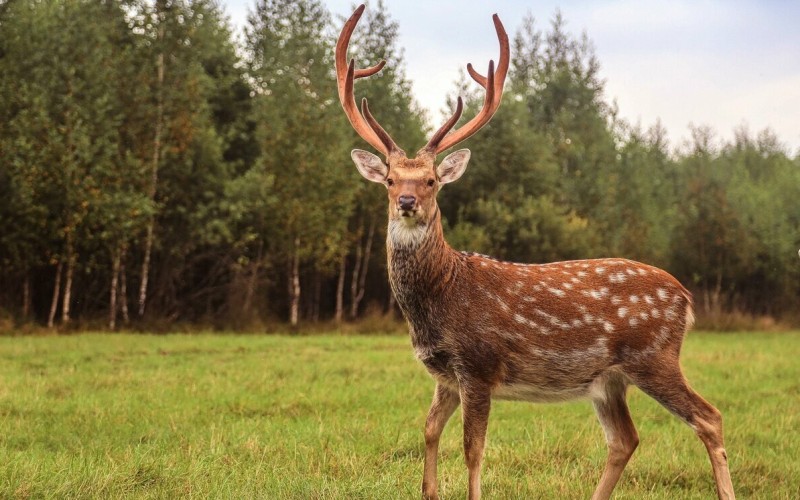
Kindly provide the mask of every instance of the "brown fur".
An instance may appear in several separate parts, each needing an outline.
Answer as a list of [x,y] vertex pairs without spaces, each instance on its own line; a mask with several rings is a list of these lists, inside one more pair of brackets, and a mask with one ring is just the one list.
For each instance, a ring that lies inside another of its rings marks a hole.
[[[435,215],[425,227],[425,236],[417,246],[398,245],[390,238],[387,242],[390,283],[409,326],[413,345],[418,357],[438,383],[426,428],[426,459],[423,493],[426,498],[436,498],[435,457],[440,432],[459,400],[463,405],[465,453],[470,474],[470,499],[479,497],[479,469],[491,398],[549,401],[586,397],[592,400],[609,444],[609,458],[594,498],[608,498],[639,441],[625,402],[626,387],[633,382],[694,428],[709,450],[720,498],[734,498],[722,439],[720,414],[687,386],[679,367],[681,343],[692,318],[691,295],[669,274],[655,267],[624,259],[599,259],[526,266],[453,250],[443,240],[440,217],[434,202],[427,210]],[[400,188],[389,192],[409,192],[407,182]]]
[[679,357],[683,337],[693,320],[691,295],[677,280],[663,270],[625,259],[597,259],[530,265],[502,262],[486,256],[454,251],[444,240],[436,196],[441,186],[460,178],[471,155],[468,150],[455,151],[434,167],[435,155],[471,135],[489,121],[500,102],[509,59],[509,40],[497,15],[493,18],[502,50],[496,74],[492,62],[485,78],[468,66],[469,74],[487,91],[483,107],[477,116],[449,135],[463,108],[460,98],[454,115],[416,156],[410,160],[372,116],[365,101],[360,115],[353,99],[353,80],[376,73],[384,63],[359,71],[345,61],[350,36],[365,6],[361,5],[347,21],[338,40],[335,57],[340,100],[353,128],[386,157],[386,163],[366,151],[354,150],[352,156],[363,177],[386,185],[389,205],[387,248],[390,286],[408,323],[415,354],[438,383],[425,426],[426,447],[422,491],[425,498],[437,498],[436,459],[441,431],[460,402],[464,426],[464,452],[469,474],[469,499],[480,498],[480,467],[492,398],[553,401],[583,397],[591,399],[606,436],[610,453],[593,499],[609,498],[639,440],[625,401],[628,384],[634,384],[690,425],[706,446],[712,465],[719,498],[734,498],[723,441],[721,414],[690,388],[680,370]]

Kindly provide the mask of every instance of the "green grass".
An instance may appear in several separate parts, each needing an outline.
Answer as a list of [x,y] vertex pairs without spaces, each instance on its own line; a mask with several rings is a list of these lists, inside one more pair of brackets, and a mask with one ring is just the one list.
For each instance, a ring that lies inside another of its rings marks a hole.
[[[418,498],[422,464],[422,428],[434,384],[413,357],[407,338],[382,336],[319,337],[178,335],[169,336],[90,334],[73,336],[0,338],[0,498]],[[684,368],[693,386],[723,412],[733,481],[740,498],[800,498],[800,333],[691,334],[684,347]],[[493,406],[483,472],[485,498],[589,498],[599,477],[606,451],[602,433],[588,402],[546,405],[497,401]],[[628,399],[642,441],[616,489],[616,498],[712,498],[714,493],[711,469],[702,444],[688,428],[635,388]],[[466,497],[466,472],[462,459],[459,418],[453,418],[444,433],[440,453],[440,493],[445,499]]]

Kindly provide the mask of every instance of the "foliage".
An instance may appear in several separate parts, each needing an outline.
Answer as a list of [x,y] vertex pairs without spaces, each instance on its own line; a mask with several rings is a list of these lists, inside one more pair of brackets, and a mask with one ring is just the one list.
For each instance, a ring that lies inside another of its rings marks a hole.
[[[365,147],[338,107],[332,59],[333,43],[343,19],[333,20],[320,0],[255,0],[243,37],[236,38],[218,2],[212,0],[0,1],[0,309],[17,323],[49,324],[57,311],[79,326],[121,314],[136,327],[182,320],[220,327],[254,328],[272,320],[315,321],[388,312],[391,302],[385,276],[385,192],[359,178],[348,157],[349,149]],[[598,59],[587,34],[573,35],[559,12],[543,29],[528,15],[513,38],[512,63],[502,105],[490,124],[462,145],[473,150],[467,176],[444,189],[440,197],[447,239],[456,248],[527,262],[620,255],[664,267],[693,290],[701,313],[717,315],[732,311],[795,321],[800,282],[797,249],[800,245],[800,157],[792,157],[773,132],[737,129],[733,141],[720,141],[708,127],[692,127],[692,140],[677,147],[668,143],[663,126],[637,127],[620,120],[605,94]],[[412,95],[398,38],[399,26],[382,0],[368,7],[351,41],[350,54],[360,68],[387,60],[381,73],[355,83],[356,98],[367,97],[378,120],[411,155],[424,143],[429,124]],[[465,121],[482,105],[483,91],[463,78],[453,86],[466,100]],[[149,279],[146,316],[130,318],[126,310]]]

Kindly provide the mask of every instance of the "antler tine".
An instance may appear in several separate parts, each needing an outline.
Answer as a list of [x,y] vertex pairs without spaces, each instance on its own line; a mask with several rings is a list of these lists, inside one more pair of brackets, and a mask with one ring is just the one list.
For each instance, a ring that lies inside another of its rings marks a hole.
[[471,63],[467,63],[467,68],[468,72],[473,79],[480,85],[485,89],[487,89],[487,78],[479,74],[473,67]]
[[[482,85],[486,90],[483,106],[479,114],[458,130],[452,135],[446,138],[452,140],[453,135],[461,133],[468,126],[472,126],[475,130],[468,135],[470,135],[476,131],[488,122],[494,112],[492,108],[495,98],[495,77],[494,62],[490,59],[487,77],[481,77],[483,82]],[[459,95],[456,112],[451,119],[436,132],[424,149],[425,151],[431,152],[435,155],[451,146],[442,146],[441,144],[447,133],[455,124],[460,116],[463,106],[461,97]],[[453,145],[463,139],[451,143]],[[481,84],[481,80],[477,83]]]
[[372,115],[368,107],[367,98],[362,98],[361,110],[363,115],[366,119],[371,128],[378,136],[381,141],[389,152],[402,151]]
[[500,56],[496,72],[494,70],[493,61],[490,61],[488,76],[484,77],[474,70],[471,64],[467,65],[468,72],[473,79],[487,91],[482,109],[475,117],[451,134],[443,138],[439,144],[435,146],[435,153],[437,154],[468,138],[489,122],[499,106],[502,96],[505,79],[509,67],[510,57],[510,48],[508,36],[497,14],[493,14],[493,20],[500,45]]
[[[382,61],[372,67],[356,70],[354,60],[348,64],[346,57],[350,39],[355,28],[365,8],[362,3],[354,12],[346,22],[342,29],[335,48],[335,65],[339,98],[342,106],[352,126],[361,137],[380,152],[387,156],[394,151],[391,146],[397,149],[390,137],[388,143],[381,138],[381,133],[368,123],[359,111],[354,96],[354,80],[370,76],[380,71],[387,62]],[[388,134],[381,128],[383,134],[388,138]]]
[[439,143],[453,127],[461,116],[463,109],[463,99],[458,95],[456,109],[454,113],[448,121],[442,125],[440,129],[435,133],[423,149],[423,151],[430,152],[435,152]]
[[385,66],[386,62],[385,60],[381,60],[379,63],[374,66],[368,68],[355,70],[354,79],[357,79],[371,76],[377,73]]

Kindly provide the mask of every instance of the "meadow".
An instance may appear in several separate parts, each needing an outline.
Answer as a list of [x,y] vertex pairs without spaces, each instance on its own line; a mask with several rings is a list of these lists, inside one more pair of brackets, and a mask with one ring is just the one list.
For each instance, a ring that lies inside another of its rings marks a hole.
[[[98,333],[63,336],[0,337],[0,498],[229,498],[366,499],[419,498],[423,447],[422,429],[434,383],[413,356],[406,336],[160,335]],[[800,499],[800,333],[691,333],[684,344],[684,370],[695,388],[723,412],[732,477],[740,498]],[[589,498],[599,477],[606,453],[602,432],[588,402],[539,405],[496,401],[492,409],[483,474],[484,498]],[[702,445],[689,428],[634,388],[628,397],[641,441],[616,490],[615,499],[713,498],[714,489],[710,465]],[[460,420],[456,415],[445,430],[440,449],[440,494],[449,500],[466,497],[466,470],[462,460]]]

